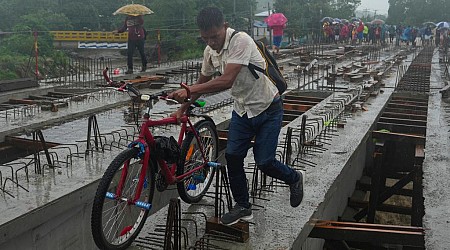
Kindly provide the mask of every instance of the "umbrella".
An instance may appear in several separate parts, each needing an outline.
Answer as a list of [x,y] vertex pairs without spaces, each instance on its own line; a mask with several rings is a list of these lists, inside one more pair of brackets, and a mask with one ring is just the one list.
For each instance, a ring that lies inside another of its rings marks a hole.
[[423,26],[436,27],[436,24],[433,22],[427,22],[423,23]]
[[288,20],[287,19],[284,15],[283,13],[275,13],[273,14],[272,14],[264,20],[268,25],[269,26],[282,26],[286,24]]
[[333,21],[333,22],[340,23],[342,22],[342,20],[338,18],[334,18]]
[[130,4],[121,7],[114,12],[113,15],[122,14],[134,16],[138,16],[143,15],[155,13],[144,5],[136,4]]
[[350,22],[346,19],[341,19],[341,22],[345,24],[349,23]]
[[375,19],[371,21],[371,24],[374,25],[382,25],[386,22],[383,20],[379,19]]
[[351,19],[352,22],[357,22],[361,21],[361,19],[356,17],[354,17],[352,18]]
[[321,19],[320,22],[322,23],[327,22],[331,23],[333,20],[333,18],[329,17],[325,17]]
[[437,28],[440,29],[446,29],[444,28],[448,29],[450,28],[450,24],[447,22],[440,22],[436,24]]

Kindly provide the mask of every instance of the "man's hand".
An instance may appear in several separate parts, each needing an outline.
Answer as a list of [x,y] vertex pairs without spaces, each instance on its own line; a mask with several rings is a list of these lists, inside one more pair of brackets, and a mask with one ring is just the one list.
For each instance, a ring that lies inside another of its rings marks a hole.
[[182,103],[186,102],[187,98],[188,98],[187,93],[188,92],[184,89],[180,89],[173,92],[171,92],[168,96],[168,98],[177,100],[178,102]]
[[183,116],[184,112],[185,111],[181,108],[180,107],[177,111],[173,112],[170,116],[172,117],[176,117],[177,119],[178,125],[181,121],[181,117]]

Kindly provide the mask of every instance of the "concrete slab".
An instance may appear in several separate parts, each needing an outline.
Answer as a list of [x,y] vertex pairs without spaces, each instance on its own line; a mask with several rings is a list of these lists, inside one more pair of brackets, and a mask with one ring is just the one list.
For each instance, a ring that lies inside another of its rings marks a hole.
[[443,86],[444,81],[441,77],[442,73],[439,62],[439,53],[434,53],[431,75],[431,91],[428,104],[427,133],[425,153],[425,159],[423,163],[423,173],[425,215],[423,219],[423,224],[425,231],[426,249],[450,249],[450,191],[450,135],[450,99],[443,99],[439,91]]

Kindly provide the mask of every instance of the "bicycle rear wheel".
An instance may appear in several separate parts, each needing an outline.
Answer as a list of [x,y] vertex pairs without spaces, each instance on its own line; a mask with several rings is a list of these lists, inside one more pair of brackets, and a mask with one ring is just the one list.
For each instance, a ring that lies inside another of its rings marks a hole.
[[[91,217],[91,227],[94,240],[97,246],[101,249],[125,249],[130,245],[139,233],[143,226],[150,210],[135,205],[130,202],[134,199],[134,195],[136,191],[140,173],[142,168],[142,160],[136,158],[139,152],[138,148],[132,148],[123,151],[114,159],[105,172],[101,179],[95,197]],[[153,166],[149,163],[143,188],[139,200],[141,205],[151,204],[154,192],[155,178]],[[128,172],[123,182],[122,192],[120,197],[116,197],[116,190],[121,178],[123,168],[125,164],[128,164]]]
[[[181,148],[181,161],[177,168],[177,175],[180,175],[189,171],[205,163],[200,148],[201,143],[207,161],[215,161],[218,157],[218,138],[215,125],[212,121],[206,120],[202,120],[195,124],[194,127],[199,132],[200,141],[197,140],[192,132],[187,134]],[[195,172],[183,181],[177,184],[178,192],[182,200],[188,203],[195,203],[201,200],[210,186],[214,176],[214,171],[208,166],[205,167]]]

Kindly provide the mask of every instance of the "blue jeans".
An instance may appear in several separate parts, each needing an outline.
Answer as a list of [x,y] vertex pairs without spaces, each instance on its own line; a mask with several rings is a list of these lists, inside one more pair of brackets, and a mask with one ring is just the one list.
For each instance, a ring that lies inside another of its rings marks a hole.
[[254,137],[255,142],[253,146],[254,157],[256,164],[261,171],[267,175],[285,182],[287,184],[295,183],[299,180],[299,176],[295,170],[275,159],[276,150],[278,142],[278,137],[282,126],[283,110],[282,100],[278,98],[266,110],[257,116],[249,119],[246,114],[241,117],[233,111],[229,128],[226,154],[228,174],[232,193],[235,200],[241,207],[250,207],[247,181],[244,169],[244,160],[251,145],[251,141]]

